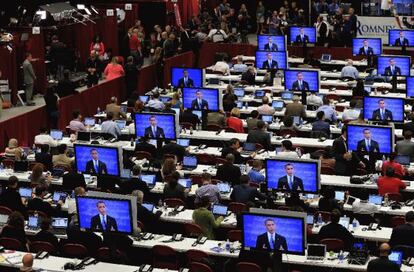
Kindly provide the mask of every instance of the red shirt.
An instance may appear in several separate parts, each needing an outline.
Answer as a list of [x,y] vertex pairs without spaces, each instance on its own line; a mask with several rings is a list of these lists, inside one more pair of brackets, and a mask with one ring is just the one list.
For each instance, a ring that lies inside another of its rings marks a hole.
[[378,187],[378,191],[381,196],[383,196],[388,193],[400,193],[400,190],[406,188],[406,185],[400,179],[393,177],[389,177],[383,176],[378,179],[377,185]]
[[141,44],[139,40],[136,35],[131,35],[129,41],[129,46],[131,51],[139,51],[141,47]]
[[124,75],[124,71],[123,67],[119,64],[115,64],[109,63],[106,67],[104,71],[104,73],[106,77],[107,80],[111,80],[113,79]]
[[237,133],[244,133],[243,122],[239,118],[235,117],[229,117],[227,120],[227,126],[234,129]]
[[384,161],[382,167],[382,172],[385,176],[385,172],[388,167],[392,167],[394,169],[395,173],[401,177],[403,177],[405,175],[405,171],[402,165],[396,162],[392,161],[393,162],[388,161]]

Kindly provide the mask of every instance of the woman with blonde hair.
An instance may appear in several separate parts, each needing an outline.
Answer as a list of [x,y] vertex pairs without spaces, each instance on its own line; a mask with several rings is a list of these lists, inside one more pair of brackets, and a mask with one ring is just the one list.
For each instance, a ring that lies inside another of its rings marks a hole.
[[118,77],[123,76],[125,73],[123,67],[118,63],[118,59],[117,57],[113,57],[110,63],[108,63],[104,71],[104,74],[107,80],[111,80]]
[[18,140],[14,138],[11,138],[8,143],[8,145],[5,150],[5,156],[19,161],[20,160],[22,159],[24,154],[24,150],[18,145]]
[[233,108],[231,111],[231,115],[227,120],[227,125],[228,127],[233,129],[238,133],[244,133],[243,123],[241,119],[239,118],[240,116],[240,110],[237,108]]
[[183,106],[181,101],[180,100],[180,93],[176,92],[174,94],[173,92],[171,103],[171,108],[179,108],[181,111],[183,108]]

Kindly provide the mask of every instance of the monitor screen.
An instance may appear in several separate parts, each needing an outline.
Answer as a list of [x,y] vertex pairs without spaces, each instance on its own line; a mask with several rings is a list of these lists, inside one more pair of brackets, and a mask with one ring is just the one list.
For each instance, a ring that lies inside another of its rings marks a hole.
[[177,87],[183,88],[184,87],[201,87],[203,86],[204,76],[203,69],[199,68],[194,68],[176,67],[172,67],[171,70],[171,82],[172,86]]
[[62,140],[63,136],[63,132],[59,130],[51,130],[50,132],[50,136],[55,140]]
[[19,193],[21,197],[26,198],[31,198],[32,196],[32,192],[33,192],[32,188],[26,187],[22,187],[20,188],[19,189]]
[[315,160],[306,160],[300,159],[296,160],[290,159],[277,158],[266,160],[266,180],[268,189],[273,189],[283,191],[294,191],[312,193],[318,193],[319,187],[320,187],[319,180],[320,177],[319,162]]
[[261,117],[262,121],[269,123],[272,123],[273,121],[273,115],[262,115]]
[[115,120],[115,122],[117,125],[121,130],[125,128],[126,126],[126,120]]
[[132,234],[133,230],[131,200],[127,199],[113,199],[97,197],[80,196],[76,197],[76,202],[78,214],[78,221],[81,229],[90,230],[96,232],[116,232],[128,234]]
[[382,205],[382,203],[383,197],[379,195],[369,195],[369,202],[376,205]]
[[245,142],[243,145],[243,150],[245,151],[249,151],[253,152],[256,151],[256,144],[254,143],[249,143]]
[[245,90],[242,88],[235,88],[234,90],[234,94],[238,97],[244,97],[245,93]]
[[231,189],[230,184],[223,182],[221,182],[217,184],[218,187],[220,192],[223,193],[229,193]]
[[285,91],[281,93],[281,98],[285,100],[292,100],[294,93],[289,91]]
[[183,166],[190,167],[196,167],[197,165],[197,157],[195,156],[184,156],[183,159]]
[[363,105],[364,115],[364,119],[372,121],[381,121],[404,122],[404,99],[396,98],[390,98],[378,97],[368,96],[370,97],[365,96],[363,99],[364,101]]
[[392,46],[397,46],[414,47],[414,31],[412,30],[411,30],[410,30],[390,29],[388,33],[389,33],[389,45]]
[[52,217],[51,224],[53,228],[67,228],[68,224],[68,218],[64,218]]
[[388,76],[409,76],[410,74],[410,57],[408,56],[378,56],[378,74]]
[[341,191],[335,191],[335,199],[339,201],[343,201],[345,197],[345,192]]
[[217,205],[217,204],[213,206],[212,212],[214,215],[227,216],[227,213],[228,207],[223,205]]
[[54,202],[58,202],[60,200],[65,201],[65,200],[67,196],[68,195],[64,192],[55,191],[53,194],[53,200]]
[[191,188],[192,184],[192,180],[190,178],[186,178],[184,179],[180,179],[179,178],[178,183],[185,188]]
[[316,43],[316,31],[315,27],[305,27],[291,26],[290,29],[290,37],[289,39],[291,44],[295,43],[298,44],[303,44],[304,42],[308,44],[312,44]]
[[75,158],[75,163],[77,171],[84,173],[95,175],[105,175],[118,176],[120,175],[119,154],[119,149],[116,147],[103,146],[99,146],[79,144],[74,144]]
[[283,108],[284,106],[284,102],[280,100],[273,100],[272,103],[272,107],[275,108]]
[[411,77],[406,77],[406,85],[407,97],[414,97],[414,76],[409,76]]
[[156,175],[153,175],[150,174],[146,175],[141,175],[141,180],[145,182],[147,185],[151,186],[155,185],[156,181]]
[[204,88],[183,88],[182,93],[184,108],[186,109],[203,110],[218,111],[220,108],[220,93],[218,89]]
[[87,126],[94,126],[95,124],[95,118],[91,117],[86,117],[84,121],[84,124]]
[[37,228],[39,225],[39,217],[37,216],[29,216],[28,221],[28,227],[33,228]]
[[377,55],[381,55],[382,51],[382,39],[380,38],[353,38],[353,55],[360,55],[364,56]]
[[258,47],[257,45],[258,50],[267,51],[286,51],[286,36],[270,35],[257,35],[257,41]]
[[307,224],[309,225],[313,225],[314,223],[314,215],[307,215],[306,220]]
[[177,131],[176,130],[176,118],[175,114],[150,113],[136,113],[134,121],[135,121],[135,129],[137,137],[147,137],[151,139],[166,139],[175,140]]
[[395,250],[391,251],[391,253],[388,257],[389,260],[395,263],[400,266],[402,265],[403,256],[403,252],[401,251],[393,251]]
[[305,70],[294,69],[290,70],[284,70],[285,89],[289,90],[298,91],[304,91],[315,92],[319,91],[320,86],[319,79],[319,70]]
[[[300,217],[290,216],[289,213],[283,213],[283,215],[278,215],[274,211],[274,215],[246,213],[242,215],[242,229],[243,233],[242,246],[245,250],[272,251],[277,250],[287,253],[302,255],[306,254],[305,253],[306,236],[305,231],[305,217]],[[274,234],[273,242],[273,247],[271,244],[268,237],[268,233]]]
[[350,222],[350,217],[340,217],[339,224],[343,226],[344,228],[348,229]]
[[[364,153],[371,152],[375,152],[383,154],[389,154],[393,151],[394,135],[392,127],[384,126],[362,125],[355,125],[347,124],[347,140],[348,150],[360,152]],[[369,151],[366,143],[367,141],[369,141]]]
[[268,69],[266,70],[275,69],[287,69],[287,55],[286,51],[273,52],[265,51],[256,51],[255,62],[255,64],[256,68],[261,69]]
[[139,100],[143,102],[145,105],[147,103],[150,97],[149,95],[140,95],[139,98]]
[[177,142],[177,144],[182,146],[184,147],[188,147],[190,143],[190,140],[188,139],[178,139]]

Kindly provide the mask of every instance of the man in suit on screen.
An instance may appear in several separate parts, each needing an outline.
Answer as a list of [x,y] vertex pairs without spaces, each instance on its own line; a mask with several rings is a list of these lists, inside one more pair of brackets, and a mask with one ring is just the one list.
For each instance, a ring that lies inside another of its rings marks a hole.
[[278,47],[277,44],[273,43],[272,41],[272,37],[268,37],[268,41],[264,46],[264,50],[267,51],[278,51]]
[[107,216],[106,206],[104,201],[98,201],[96,205],[98,212],[98,214],[92,217],[91,220],[91,227],[90,227],[92,231],[118,231],[118,227],[117,224],[116,219],[108,215]]
[[400,31],[399,33],[399,37],[395,40],[394,45],[397,46],[407,46],[405,47],[409,46],[409,41],[408,39],[404,37],[404,31]]
[[278,183],[278,189],[281,189],[289,191],[302,191],[304,190],[303,181],[302,179],[294,175],[294,165],[290,163],[285,164],[285,169],[286,175],[279,178]]
[[305,44],[309,43],[309,36],[305,34],[304,28],[302,26],[299,31],[299,33],[296,37],[295,42],[299,44]]
[[292,86],[292,90],[297,91],[309,91],[309,84],[308,82],[303,80],[303,76],[302,72],[298,72],[297,75],[297,80],[293,82]]
[[374,55],[373,48],[369,46],[369,44],[368,40],[364,39],[366,40],[363,40],[363,45],[359,50],[359,55],[363,55],[366,56]]
[[256,242],[256,249],[259,250],[265,250],[273,252],[274,251],[287,251],[288,249],[287,245],[286,238],[276,233],[276,226],[274,220],[270,218],[267,218],[264,223],[266,228],[266,232],[258,236]]
[[393,116],[391,111],[385,108],[386,107],[384,99],[379,99],[378,102],[378,109],[374,110],[372,114],[372,120],[391,121],[393,120]]
[[187,70],[183,70],[183,77],[178,80],[178,86],[179,88],[188,87],[194,87],[194,83],[192,79],[189,76],[189,74]]
[[401,68],[397,66],[395,60],[392,58],[390,58],[389,61],[389,66],[386,67],[384,71],[384,74],[387,76],[397,76],[401,75]]
[[371,139],[371,132],[369,128],[365,128],[363,131],[364,137],[365,138],[357,142],[357,152],[366,152],[364,153],[371,152],[375,152],[379,153],[380,151],[379,145],[377,141]]
[[195,110],[208,110],[209,108],[208,101],[204,99],[203,100],[203,95],[202,91],[198,90],[196,92],[196,99],[194,99],[191,103],[191,108]]
[[165,134],[163,128],[159,127],[157,124],[157,120],[155,116],[153,115],[149,117],[150,126],[146,128],[145,129],[144,136],[150,138],[150,139],[154,139],[165,138]]
[[99,154],[97,150],[98,149],[91,149],[90,153],[92,158],[92,159],[87,162],[86,167],[86,173],[98,175],[101,174],[108,174],[106,163],[105,163],[100,160],[99,159]]
[[272,53],[267,53],[267,58],[262,64],[262,69],[272,70],[277,69],[278,69],[278,65],[277,61],[273,60],[273,58]]

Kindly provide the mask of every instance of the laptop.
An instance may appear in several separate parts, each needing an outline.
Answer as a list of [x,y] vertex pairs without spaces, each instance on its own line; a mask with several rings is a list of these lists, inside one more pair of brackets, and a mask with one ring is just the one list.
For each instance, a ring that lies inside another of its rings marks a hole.
[[406,166],[410,165],[410,156],[406,155],[398,155],[395,157],[395,161],[402,165]]
[[115,120],[115,122],[121,130],[125,128],[126,126],[126,120]]
[[20,173],[28,171],[28,167],[29,165],[28,161],[15,161],[14,164],[14,172],[18,172]]
[[55,140],[62,140],[63,136],[63,132],[59,130],[51,130],[50,132],[50,136]]
[[314,215],[307,215],[307,216],[306,220],[308,225],[313,225],[314,223]]
[[399,266],[401,267],[403,259],[403,252],[401,251],[396,251],[392,250],[390,255],[388,257],[389,260],[395,263]]
[[139,101],[140,99],[143,103],[147,103],[147,102],[149,98],[149,96],[147,95],[140,95],[139,97]]
[[325,259],[326,251],[326,245],[318,244],[308,244],[307,247],[307,260],[316,261],[322,261]]
[[131,170],[129,169],[122,169],[121,172],[121,178],[125,179],[129,179],[131,176]]
[[196,115],[197,115],[198,119],[201,120],[202,120],[202,111],[200,110],[192,110],[192,113]]
[[294,96],[293,92],[285,91],[286,92],[282,92],[281,95],[282,100],[292,100],[293,98],[293,94]]
[[84,121],[84,124],[87,126],[95,126],[95,118],[91,117],[86,117]]
[[238,88],[234,89],[234,94],[238,97],[244,97],[245,95],[245,90],[241,88]]
[[120,112],[125,113],[126,115],[128,108],[126,105],[121,105],[120,108]]
[[53,193],[53,197],[52,199],[54,203],[56,203],[60,200],[62,200],[64,203],[67,197],[67,193],[60,191],[56,191]]
[[254,97],[257,98],[261,98],[265,96],[265,91],[263,90],[256,90],[254,94]]
[[148,174],[150,175],[141,175],[141,180],[145,182],[148,186],[148,187],[153,188],[155,186],[156,180],[156,175],[152,175]]
[[339,222],[339,224],[343,226],[344,228],[348,229],[349,227],[350,222],[350,218],[348,217],[340,217]]
[[161,102],[166,103],[170,101],[171,100],[173,99],[170,97],[161,96],[160,99]]
[[155,205],[151,203],[144,203],[146,202],[142,203],[142,206],[152,213],[153,213],[153,212]]
[[301,126],[303,121],[301,117],[299,116],[293,116],[293,121],[295,125],[300,126]]
[[186,148],[187,147],[190,145],[190,139],[177,139],[177,144],[181,146]]
[[236,101],[236,107],[240,109],[244,108],[243,107],[243,102],[241,101]]
[[343,201],[345,198],[345,192],[341,191],[335,191],[335,199],[339,201]]
[[31,230],[35,230],[39,229],[39,217],[37,216],[29,216],[27,226],[27,228]]
[[26,187],[22,187],[20,188],[19,189],[19,193],[22,198],[26,198],[31,199],[32,197],[32,192],[33,192],[32,188]]
[[273,122],[273,115],[262,115],[261,117],[262,121],[269,123],[269,124]]
[[90,132],[86,132],[78,131],[77,134],[77,141],[86,142],[90,142],[91,138],[91,134]]
[[369,201],[368,199],[369,203],[371,203],[377,205],[382,205],[383,197],[379,195],[369,195]]
[[249,155],[256,151],[256,144],[254,143],[244,143],[243,145],[243,149],[240,153],[243,155]]
[[322,54],[321,59],[321,61],[328,62],[330,62],[332,58],[332,55],[330,54]]
[[7,224],[8,220],[8,218],[9,216],[5,214],[0,214],[0,226],[3,226]]
[[351,205],[355,202],[356,198],[351,196],[348,196],[348,197],[345,203],[347,205]]
[[192,180],[187,178],[183,178],[185,179],[180,179],[179,178],[178,183],[181,185],[185,188],[190,189],[192,185]]
[[284,102],[281,100],[273,100],[272,102],[272,106],[276,111],[280,111],[282,110],[284,106]]
[[51,232],[55,234],[62,234],[62,235],[66,234],[66,229],[68,225],[68,218],[52,217],[51,220],[52,229]]
[[213,204],[212,212],[215,217],[217,217],[221,216],[226,217],[228,213],[228,208],[227,206],[215,204],[214,206]]
[[184,156],[183,159],[183,164],[182,166],[183,170],[193,170],[193,169],[197,168],[197,160],[196,156]]
[[217,184],[217,185],[220,192],[221,193],[225,194],[230,193],[231,189],[230,184],[222,182],[220,183]]

